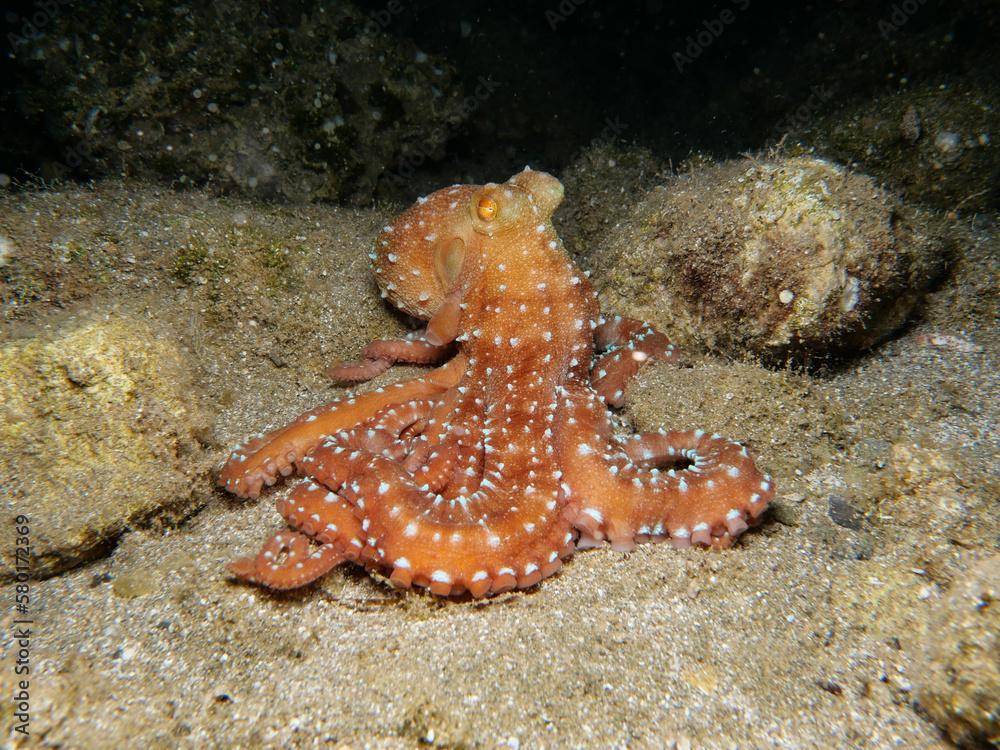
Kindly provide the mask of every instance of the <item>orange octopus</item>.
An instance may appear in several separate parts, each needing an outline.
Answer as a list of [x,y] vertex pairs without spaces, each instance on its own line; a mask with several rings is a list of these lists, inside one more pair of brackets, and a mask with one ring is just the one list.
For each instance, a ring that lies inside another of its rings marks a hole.
[[530,586],[555,573],[575,549],[609,542],[615,550],[630,550],[636,542],[669,540],[677,546],[726,547],[760,517],[775,492],[770,477],[759,472],[743,446],[701,431],[648,433],[621,438],[613,434],[607,406],[621,407],[626,382],[645,362],[676,359],[668,338],[638,320],[601,318],[594,289],[568,257],[550,220],[563,195],[562,183],[547,173],[525,169],[503,184],[453,186],[424,197],[381,232],[370,257],[384,298],[428,324],[418,336],[370,343],[360,363],[332,368],[335,378],[366,381],[397,362],[446,363],[421,377],[317,407],[288,425],[235,448],[220,472],[219,484],[241,497],[257,497],[262,488],[295,471],[305,477],[277,507],[291,529],[273,535],[257,555],[230,564],[235,577],[275,589],[300,588],[346,560],[385,572],[397,587],[421,586],[442,597],[467,592],[476,597]]

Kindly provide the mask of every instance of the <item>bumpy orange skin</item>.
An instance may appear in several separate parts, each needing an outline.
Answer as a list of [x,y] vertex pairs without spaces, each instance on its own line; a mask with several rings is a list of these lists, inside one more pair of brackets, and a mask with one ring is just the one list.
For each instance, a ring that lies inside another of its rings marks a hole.
[[427,363],[452,359],[424,377],[317,408],[281,429],[236,448],[220,473],[219,484],[238,495],[251,496],[296,469],[306,480],[278,508],[292,529],[270,538],[259,555],[231,565],[237,577],[276,589],[304,585],[346,559],[386,572],[397,587],[422,586],[441,596],[470,592],[474,597],[529,586],[554,573],[575,548],[609,542],[617,549],[630,549],[635,542],[671,540],[676,546],[726,547],[761,516],[775,490],[769,477],[759,472],[743,446],[700,432],[651,433],[621,440],[612,435],[607,407],[623,404],[625,384],[646,361],[673,361],[673,348],[662,334],[635,320],[601,318],[593,288],[569,259],[550,221],[564,191],[553,176],[527,169],[502,184],[452,186],[424,198],[383,229],[370,256],[382,294],[400,309],[429,322],[422,336],[370,344],[359,363],[333,368],[334,377],[362,381],[400,361]]

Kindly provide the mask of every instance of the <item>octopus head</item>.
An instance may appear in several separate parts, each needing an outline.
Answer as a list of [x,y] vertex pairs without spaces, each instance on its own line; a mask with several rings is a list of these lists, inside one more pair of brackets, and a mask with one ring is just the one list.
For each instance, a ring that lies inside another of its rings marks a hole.
[[547,222],[563,198],[563,186],[554,176],[526,168],[503,184],[457,185],[437,191],[423,198],[385,227],[376,240],[372,258],[377,282],[388,299],[400,309],[419,318],[428,319],[439,309],[448,294],[458,288],[477,264],[468,262],[485,239],[503,240],[521,233],[529,236],[538,225]]
[[526,168],[503,184],[488,183],[477,190],[468,206],[472,229],[475,233],[500,240],[524,232],[533,231],[538,224],[547,222],[561,201],[564,193],[562,184],[554,177],[544,172],[538,172]]

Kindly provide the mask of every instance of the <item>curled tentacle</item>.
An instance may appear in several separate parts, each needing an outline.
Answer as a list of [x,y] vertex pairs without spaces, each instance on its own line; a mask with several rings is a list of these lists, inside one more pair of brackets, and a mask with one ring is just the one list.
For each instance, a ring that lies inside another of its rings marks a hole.
[[256,556],[243,558],[230,563],[229,569],[237,578],[273,589],[284,590],[302,587],[322,576],[346,558],[333,544],[325,544],[311,550],[309,536],[296,532],[287,531],[276,534],[267,541]]
[[558,458],[579,511],[574,521],[584,545],[607,539],[617,549],[629,549],[637,541],[656,541],[669,537],[675,545],[725,547],[759,518],[775,491],[771,478],[759,472],[743,446],[700,431],[644,434],[626,441],[621,448],[612,444],[607,416],[600,401],[584,388],[574,388],[563,401],[566,419],[574,420],[580,429],[565,432],[559,442]]
[[[475,457],[465,459],[466,469],[477,465],[484,447],[475,431],[451,429],[447,440],[436,445],[437,456],[428,459],[435,477],[432,484],[421,474],[411,475],[403,466],[381,455],[341,444],[343,438],[336,436],[314,452],[308,473],[327,486],[343,485],[359,500],[354,504],[375,563],[391,569],[390,579],[398,586],[420,585],[441,596],[470,591],[475,596],[533,585],[544,576],[554,573],[574,547],[568,519],[559,507],[558,471],[544,470],[541,460],[529,454],[514,459],[525,466],[488,462],[474,490],[446,497],[438,490],[459,470],[462,455]],[[509,478],[530,475],[536,480],[524,486]]]

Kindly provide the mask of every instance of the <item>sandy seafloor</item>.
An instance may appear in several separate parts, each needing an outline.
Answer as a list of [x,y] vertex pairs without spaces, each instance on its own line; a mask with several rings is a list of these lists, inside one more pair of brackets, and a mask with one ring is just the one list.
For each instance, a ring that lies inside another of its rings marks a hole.
[[[763,524],[721,554],[646,545],[627,555],[606,549],[576,553],[559,574],[533,589],[481,601],[442,601],[418,592],[398,592],[359,570],[340,568],[305,590],[278,595],[229,581],[224,564],[256,549],[264,536],[280,527],[272,491],[257,501],[239,501],[211,489],[209,476],[200,479],[208,503],[181,523],[130,527],[105,556],[33,585],[32,738],[14,746],[72,748],[441,747],[944,748],[952,746],[919,703],[930,655],[949,635],[938,623],[950,590],[998,550],[997,435],[996,226],[962,219],[968,225],[960,257],[913,324],[893,340],[843,366],[811,375],[693,356],[687,368],[645,371],[631,389],[625,416],[637,429],[702,427],[747,442],[777,483],[778,495]],[[86,321],[136,316],[178,341],[216,418],[209,450],[216,462],[244,435],[284,421],[341,393],[322,376],[323,367],[356,353],[367,339],[400,331],[402,323],[379,303],[362,257],[377,225],[396,210],[279,209],[135,185],[105,183],[92,188],[0,196],[0,228],[16,249],[12,263],[69,238],[83,244],[114,241],[114,258],[130,258],[74,294],[64,279],[62,310],[41,302],[5,314],[4,340],[53,335]],[[221,226],[262,226],[271,237],[296,239],[300,285],[264,294],[248,276],[180,281],[169,275],[171,254],[194,232],[211,245]],[[5,616],[1,656],[4,701],[11,690],[11,614]],[[380,377],[388,383],[411,369]]]

